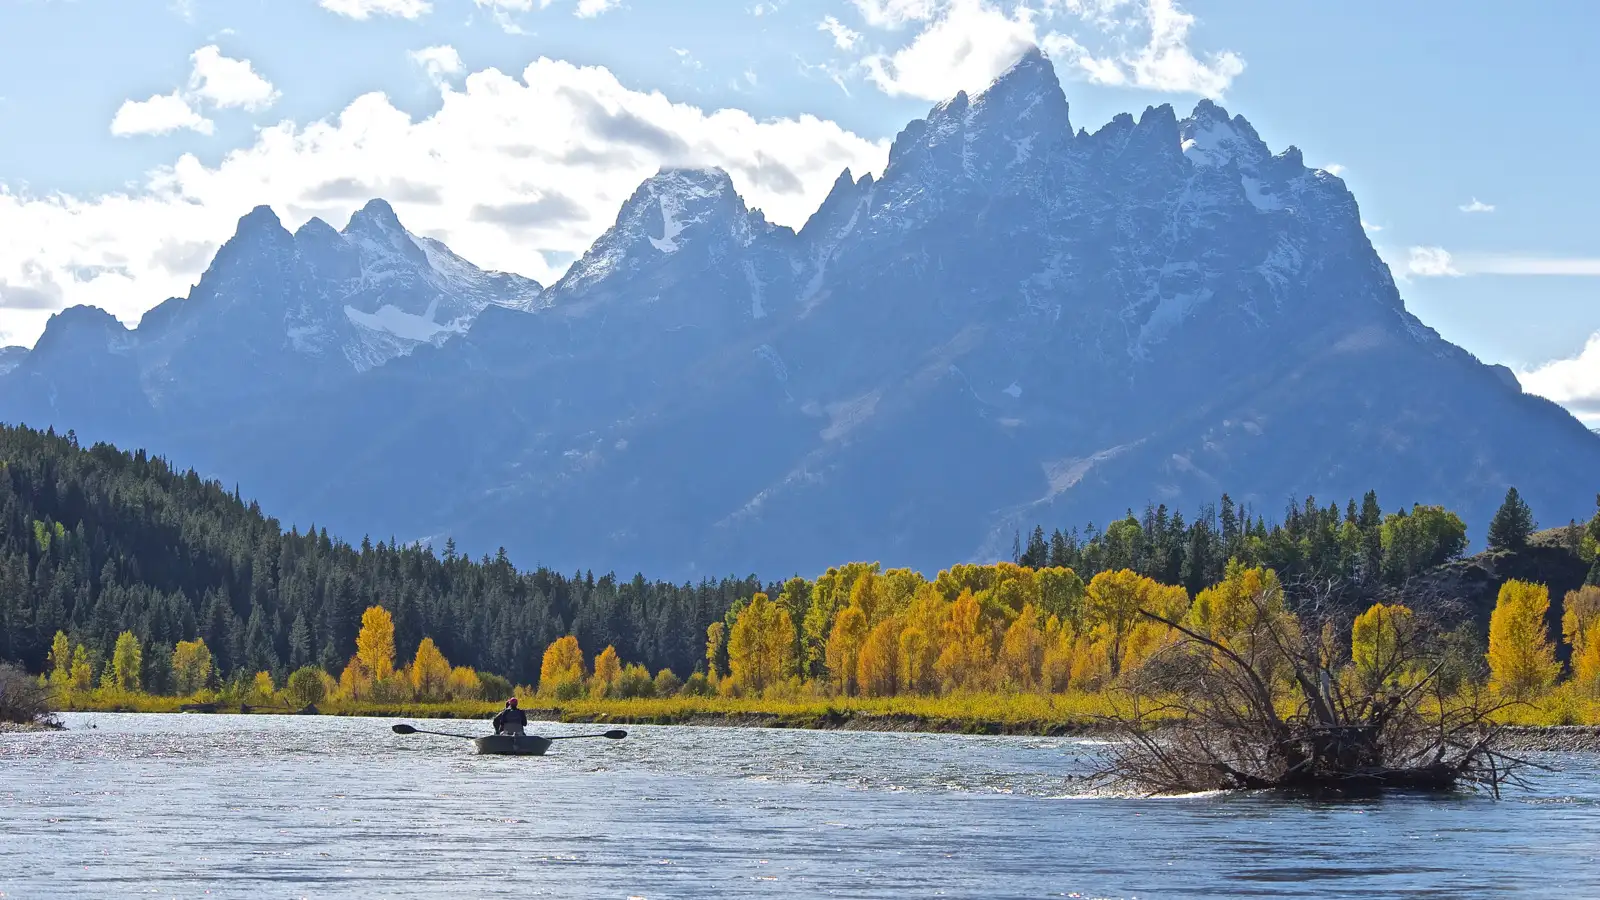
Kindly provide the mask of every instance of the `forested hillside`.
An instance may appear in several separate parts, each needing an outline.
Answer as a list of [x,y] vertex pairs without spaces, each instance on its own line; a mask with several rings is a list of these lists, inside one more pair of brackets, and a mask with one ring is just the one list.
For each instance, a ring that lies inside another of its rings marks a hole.
[[[338,675],[354,652],[364,610],[381,605],[393,614],[395,656],[410,660],[424,637],[432,637],[449,661],[526,684],[536,683],[544,649],[563,635],[574,635],[588,658],[610,645],[623,659],[686,676],[704,664],[708,625],[722,621],[730,632],[739,609],[759,591],[779,600],[792,617],[797,639],[819,657],[838,610],[846,608],[863,573],[881,574],[890,601],[908,600],[928,579],[917,573],[854,563],[808,578],[766,582],[754,576],[683,584],[515,568],[504,554],[472,561],[454,552],[382,541],[352,546],[321,531],[285,531],[252,501],[158,458],[24,428],[3,427],[0,441],[0,657],[42,671],[58,630],[85,647],[96,670],[109,660],[120,632],[131,631],[143,647],[145,685],[162,690],[173,648],[180,641],[204,640],[223,679],[267,671],[277,679],[308,664]],[[1099,528],[1019,535],[1015,560],[1074,597],[1099,573],[1127,570],[1195,596],[1223,578],[1229,560],[1275,569],[1291,601],[1314,590],[1357,606],[1427,587],[1430,592],[1494,592],[1503,578],[1459,558],[1469,541],[1467,523],[1440,507],[1421,507],[1385,514],[1370,493],[1361,502],[1321,506],[1313,498],[1290,504],[1278,523],[1225,497],[1188,518],[1159,506]],[[1525,548],[1534,522],[1514,495],[1488,532],[1497,559],[1526,560],[1544,551],[1563,564],[1546,580],[1557,598],[1583,580],[1600,526],[1574,523],[1540,536],[1543,547]],[[981,590],[979,599],[1007,621],[1017,613],[1000,594]],[[959,566],[938,580],[986,580]],[[1504,565],[1516,577],[1527,577],[1525,566]]]
[[454,552],[365,541],[358,547],[329,537],[326,531],[286,532],[254,503],[157,458],[100,445],[81,450],[73,438],[6,426],[0,432],[0,658],[19,661],[35,672],[44,667],[54,634],[64,629],[97,660],[108,660],[119,632],[131,629],[147,647],[147,682],[177,641],[204,638],[220,673],[283,672],[313,662],[337,673],[352,654],[363,609],[380,603],[393,612],[396,646],[409,655],[427,634],[451,660],[516,679],[535,680],[544,647],[561,635],[578,634],[586,645],[609,645],[652,666],[689,670],[703,654],[704,624],[764,586],[750,579],[681,585],[514,568],[504,556],[470,560]]

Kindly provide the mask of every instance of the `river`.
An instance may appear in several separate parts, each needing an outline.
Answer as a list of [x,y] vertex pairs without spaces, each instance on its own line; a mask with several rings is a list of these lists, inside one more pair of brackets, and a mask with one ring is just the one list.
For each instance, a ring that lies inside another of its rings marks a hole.
[[[479,757],[459,738],[391,734],[389,720],[275,716],[70,714],[63,733],[0,736],[0,897],[600,897],[605,898],[840,897],[1600,897],[1600,756],[1573,754],[1540,758],[1556,768],[1504,798],[1395,796],[1359,802],[1290,802],[1259,796],[1199,796],[1159,800],[1081,796],[1072,776],[1086,772],[1093,744],[1067,739],[638,726],[623,741],[559,741],[544,758]],[[584,727],[534,723],[537,734],[578,733]],[[416,723],[445,730],[476,731],[480,723]]]

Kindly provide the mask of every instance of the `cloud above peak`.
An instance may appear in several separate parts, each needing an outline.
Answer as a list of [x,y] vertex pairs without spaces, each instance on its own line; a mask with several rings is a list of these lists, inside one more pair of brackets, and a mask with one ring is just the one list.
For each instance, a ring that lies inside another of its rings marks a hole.
[[198,111],[202,104],[217,109],[238,108],[253,111],[261,111],[271,106],[281,95],[269,81],[257,73],[249,61],[226,57],[215,44],[197,49],[191,56],[192,67],[186,88],[152,96],[144,100],[125,100],[114,116],[110,128],[115,136],[162,135],[181,130],[188,130],[207,135],[214,134],[215,124]]
[[416,19],[431,12],[432,7],[429,0],[319,0],[319,6],[329,11],[356,20],[364,20],[376,16],[389,16],[412,20]]
[[[913,23],[921,28],[898,50],[876,50],[861,57],[859,70],[885,93],[940,101],[960,90],[981,90],[1028,46],[1040,46],[1064,75],[1103,85],[1220,97],[1244,70],[1246,62],[1232,50],[1197,55],[1190,47],[1195,18],[1173,0],[1026,0],[1005,6],[997,0],[852,0],[866,25],[891,33]],[[840,40],[825,20],[823,29],[836,35],[836,47],[847,51],[857,44]]]

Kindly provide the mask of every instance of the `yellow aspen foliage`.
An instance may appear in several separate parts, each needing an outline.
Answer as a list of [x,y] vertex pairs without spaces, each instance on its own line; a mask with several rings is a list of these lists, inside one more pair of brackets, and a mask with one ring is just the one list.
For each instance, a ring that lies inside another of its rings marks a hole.
[[1488,657],[1491,687],[1515,699],[1527,699],[1539,695],[1553,683],[1559,671],[1545,621],[1550,605],[1546,586],[1511,580],[1502,585],[1490,620]]
[[93,685],[93,668],[86,648],[79,643],[73,649],[70,684],[73,691],[88,691]]
[[1578,590],[1567,592],[1563,599],[1562,631],[1563,639],[1572,649],[1574,659],[1580,655],[1586,646],[1586,637],[1592,626],[1600,621],[1600,586],[1586,585]]
[[425,637],[419,644],[409,671],[412,686],[418,699],[429,700],[442,698],[448,689],[451,672],[450,665],[431,637]]
[[1069,682],[1071,689],[1085,692],[1099,690],[1107,684],[1113,675],[1110,659],[1105,642],[1086,636],[1079,636],[1074,643]]
[[1002,641],[1000,660],[1003,680],[1016,688],[1023,690],[1032,690],[1040,684],[1045,654],[1045,641],[1043,629],[1037,609],[1031,603],[1024,606],[1016,619],[1006,631]]
[[812,601],[800,624],[803,657],[801,661],[804,675],[823,675],[822,668],[826,668],[826,647],[837,613],[848,605],[856,581],[867,573],[878,573],[880,563],[853,562],[840,567],[831,568],[816,580],[812,593]]
[[270,673],[265,671],[258,671],[252,681],[251,694],[259,700],[265,702],[271,700],[276,692],[276,686]]
[[1128,569],[1098,573],[1088,585],[1084,603],[1084,626],[1093,632],[1103,646],[1112,677],[1122,670],[1123,656],[1128,638],[1139,624],[1148,620],[1139,613],[1141,609],[1170,617],[1181,614],[1188,605],[1184,589],[1161,585]]
[[993,655],[988,634],[981,621],[982,610],[978,599],[970,589],[964,589],[951,606],[941,634],[941,651],[935,665],[936,672],[947,690],[976,690],[984,687],[991,669]]
[[846,695],[854,695],[859,691],[858,674],[859,658],[868,633],[867,618],[860,606],[847,606],[836,618],[825,648],[825,663],[835,690]]
[[708,678],[713,684],[719,680],[718,660],[722,656],[726,629],[722,621],[711,622],[707,629],[706,657]]
[[928,583],[920,573],[912,569],[901,568],[888,570],[881,575],[877,586],[882,618],[903,616],[918,593]]
[[1057,617],[1061,622],[1070,624],[1075,631],[1082,623],[1082,609],[1086,588],[1082,580],[1071,568],[1061,567],[1037,569],[1035,576],[1039,591],[1039,606],[1044,615]]
[[124,691],[135,691],[139,689],[142,670],[142,649],[136,636],[130,631],[124,631],[118,637],[114,646],[112,665],[115,688]]
[[1407,654],[1403,651],[1411,640],[1414,616],[1407,606],[1377,603],[1355,618],[1352,628],[1351,643],[1352,661],[1359,681],[1370,690],[1406,674],[1398,670],[1400,662]]
[[899,645],[900,685],[905,692],[916,694],[932,693],[936,686],[934,667],[937,659],[937,651],[927,632],[915,625],[908,625],[900,632]]
[[767,688],[789,677],[794,669],[795,628],[787,608],[770,601],[766,594],[758,592],[739,614],[729,634],[727,651],[729,668],[736,689],[742,693],[758,695]]
[[539,693],[543,695],[554,695],[563,685],[581,683],[584,675],[584,663],[582,651],[575,636],[567,635],[553,642],[547,647],[542,657],[539,687]]
[[1044,654],[1041,669],[1041,685],[1049,692],[1065,692],[1070,685],[1075,643],[1074,629],[1053,615],[1047,620],[1044,631]]
[[180,695],[190,695],[206,688],[211,680],[213,668],[213,656],[202,638],[194,641],[181,641],[176,644],[171,661],[171,665],[175,686]]
[[68,637],[63,631],[58,630],[53,639],[49,656],[51,665],[50,682],[59,688],[64,688],[70,683],[72,658],[71,649]]
[[594,672],[590,682],[590,694],[592,698],[599,699],[612,696],[622,673],[622,667],[618,654],[613,646],[608,645],[594,660]]
[[901,622],[890,617],[878,623],[869,633],[862,647],[857,663],[857,682],[862,693],[870,697],[885,697],[897,695],[900,688],[900,663],[898,657]]
[[881,575],[874,571],[866,571],[857,579],[850,590],[849,605],[859,608],[866,618],[866,622],[869,628],[877,623],[881,617],[879,584]]
[[357,654],[351,658],[340,674],[338,692],[341,697],[353,701],[369,698],[373,694],[374,680],[372,673]]
[[366,609],[361,617],[361,626],[356,640],[357,648],[356,653],[374,682],[383,682],[394,670],[395,647],[394,642],[394,628],[392,616],[384,607],[375,605]]
[[[1178,638],[1178,632],[1169,626],[1150,620],[1144,620],[1134,626],[1127,639],[1121,662],[1121,672],[1133,671],[1143,664],[1165,647],[1175,642]],[[1168,616],[1176,621],[1177,617]]]
[[1580,693],[1593,697],[1600,696],[1600,620],[1592,623],[1582,637],[1580,650],[1575,650],[1572,658],[1573,682]]
[[1247,632],[1260,621],[1262,612],[1275,615],[1286,610],[1284,595],[1280,581],[1273,570],[1261,567],[1246,568],[1235,560],[1228,562],[1223,581],[1200,592],[1190,607],[1184,624],[1214,639],[1227,643],[1229,639]]
[[458,699],[477,699],[483,697],[483,686],[478,674],[475,669],[465,666],[457,666],[451,669],[447,682],[446,691],[451,698]]

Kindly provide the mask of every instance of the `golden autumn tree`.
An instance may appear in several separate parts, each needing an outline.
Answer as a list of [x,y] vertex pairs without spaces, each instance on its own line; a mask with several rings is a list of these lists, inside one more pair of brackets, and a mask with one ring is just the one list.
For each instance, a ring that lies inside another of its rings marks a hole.
[[441,698],[448,689],[451,673],[451,668],[447,660],[431,637],[425,637],[419,644],[409,671],[411,683],[418,699],[429,700]]
[[65,632],[58,630],[53,639],[49,656],[51,667],[49,679],[52,685],[58,689],[64,689],[69,686],[71,678],[71,667],[72,659],[70,642]]
[[719,678],[719,659],[723,656],[726,633],[726,628],[723,622],[716,621],[707,626],[707,637],[705,654],[708,677],[714,688]]
[[1491,686],[1498,691],[1516,699],[1528,699],[1541,693],[1553,683],[1560,669],[1545,625],[1549,606],[1548,590],[1545,586],[1510,579],[1501,587],[1490,621],[1488,657]]
[[475,669],[465,666],[456,666],[451,669],[447,682],[447,692],[452,698],[461,699],[471,698],[476,699],[483,697],[483,685],[478,673]]
[[860,654],[868,633],[867,618],[861,607],[851,605],[842,610],[836,617],[825,648],[825,663],[835,689],[846,696],[858,693],[858,666]]
[[112,664],[113,680],[117,689],[125,691],[139,690],[142,671],[142,648],[136,636],[130,631],[123,631],[118,637],[114,646]]
[[1355,618],[1352,626],[1351,645],[1352,661],[1358,680],[1369,691],[1377,689],[1386,681],[1405,674],[1400,668],[1402,660],[1412,655],[1406,646],[1411,642],[1414,619],[1412,611],[1404,605],[1388,605],[1377,603]]
[[190,695],[206,688],[210,682],[213,669],[213,657],[203,638],[192,641],[178,641],[172,654],[171,665],[175,686],[180,695]]
[[263,702],[270,702],[276,692],[276,685],[270,673],[265,671],[258,671],[252,680],[251,694]]
[[373,691],[375,681],[370,671],[359,655],[351,657],[339,676],[338,687],[338,694],[348,700],[357,701],[370,697]]
[[1563,602],[1562,631],[1564,640],[1571,649],[1572,680],[1581,693],[1591,696],[1600,695],[1600,587],[1587,585],[1580,589],[1566,593]]
[[555,640],[545,650],[541,663],[539,693],[547,696],[556,694],[564,685],[581,684],[584,676],[584,661],[582,651],[575,636],[569,635]]
[[1045,656],[1045,637],[1039,613],[1032,603],[1024,605],[1018,616],[1007,629],[1002,640],[1000,660],[1002,675],[1005,681],[1020,690],[1032,690],[1040,684]]
[[1188,605],[1187,593],[1181,588],[1162,585],[1129,569],[1100,572],[1089,582],[1084,599],[1084,626],[1103,647],[1110,673],[1113,677],[1122,671],[1129,638],[1139,626],[1153,624],[1139,612],[1144,610],[1171,618],[1181,614]]
[[901,622],[894,618],[887,618],[874,625],[863,643],[857,662],[857,683],[861,692],[868,697],[887,697],[896,695],[900,689],[900,676],[901,666],[898,658],[901,628]]
[[608,645],[603,651],[594,658],[594,671],[590,683],[590,696],[595,699],[602,699],[613,695],[622,673],[622,665],[618,654],[613,646]]
[[374,682],[382,682],[393,673],[395,654],[393,618],[383,606],[374,605],[363,611],[360,628],[356,641],[357,647],[356,656],[362,663],[370,679]]
[[935,668],[937,649],[926,631],[916,625],[908,625],[900,632],[898,659],[900,670],[899,680],[904,691],[919,694],[931,692],[936,687]]
[[73,649],[70,684],[72,689],[76,691],[86,691],[92,687],[93,677],[93,667],[86,648],[81,644],[76,644]]
[[767,688],[786,679],[794,671],[795,628],[788,609],[771,601],[765,593],[758,592],[739,614],[729,634],[727,652],[729,669],[737,690],[757,696]]
[[964,588],[956,600],[950,605],[948,617],[941,629],[941,650],[934,667],[944,686],[950,690],[976,690],[984,687],[991,668],[993,655],[988,632],[982,622],[982,608],[975,594],[968,588]]

